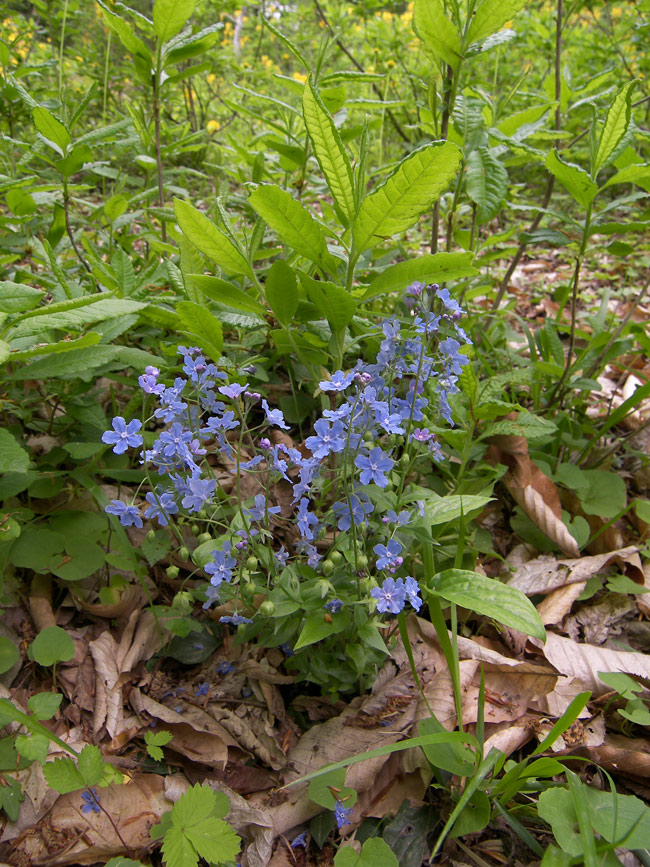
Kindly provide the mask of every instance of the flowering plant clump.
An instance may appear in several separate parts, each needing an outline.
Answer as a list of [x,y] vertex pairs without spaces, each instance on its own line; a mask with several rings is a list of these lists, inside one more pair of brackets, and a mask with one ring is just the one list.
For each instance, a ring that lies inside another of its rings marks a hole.
[[[113,500],[105,509],[125,526],[142,527],[144,519],[174,532],[182,549],[188,544],[185,530],[192,526],[199,542],[191,557],[208,582],[194,590],[206,610],[216,607],[220,622],[239,630],[239,638],[282,648],[288,664],[312,681],[352,688],[371,675],[386,653],[383,616],[399,614],[408,605],[417,612],[423,603],[418,578],[422,570],[416,542],[430,537],[425,490],[416,484],[419,475],[445,459],[438,438],[440,418],[454,426],[450,399],[458,390],[458,379],[469,359],[460,349],[471,342],[457,322],[463,311],[446,289],[414,283],[407,290],[405,301],[411,320],[388,319],[380,325],[377,355],[370,361],[359,359],[348,371],[338,370],[319,382],[323,411],[299,449],[288,435],[284,416],[246,382],[229,381],[225,372],[206,360],[198,348],[179,346],[183,373],[171,385],[159,382],[160,371],[149,366],[139,380],[143,392],[157,401],[151,415],[142,422],[116,417],[103,438],[119,454],[142,445],[148,426],[157,425],[156,435],[139,454],[150,482],[142,503]],[[303,651],[319,641],[319,654]]]

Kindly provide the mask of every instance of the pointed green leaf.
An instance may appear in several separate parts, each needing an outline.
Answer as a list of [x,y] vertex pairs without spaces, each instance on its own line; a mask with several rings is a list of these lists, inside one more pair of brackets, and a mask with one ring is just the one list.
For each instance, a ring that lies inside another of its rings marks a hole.
[[296,312],[299,302],[299,295],[294,271],[282,260],[277,260],[271,267],[267,275],[265,283],[265,292],[267,301],[277,319],[283,326],[288,327]]
[[620,89],[608,111],[598,146],[593,173],[595,177],[607,162],[627,132],[631,117],[631,94],[636,85],[637,81],[631,81]]
[[422,42],[425,52],[431,56],[435,61],[447,63],[455,69],[458,67],[461,52],[459,35],[454,25],[445,14],[445,10],[442,0],[415,0],[413,23],[416,34]]
[[624,167],[613,176],[603,185],[602,189],[618,184],[627,183],[632,183],[642,187],[646,191],[650,191],[650,165],[636,164],[632,164]]
[[508,191],[508,173],[502,162],[486,147],[479,147],[471,152],[467,160],[466,173],[466,187],[469,197],[477,206],[477,218],[480,225],[487,223],[497,214]]
[[163,861],[170,867],[197,867],[198,863],[198,855],[194,847],[180,828],[173,827],[165,834],[162,849]]
[[540,616],[533,605],[520,590],[501,583],[498,579],[492,579],[471,571],[456,569],[449,569],[435,576],[430,587],[434,593],[451,602],[484,616],[490,617],[500,623],[545,641],[546,635]]
[[592,202],[598,188],[585,170],[574,164],[566,162],[559,156],[558,151],[554,150],[548,154],[545,163],[546,167],[567,190],[576,201],[585,208]]
[[155,32],[161,43],[167,42],[180,32],[194,11],[196,0],[155,0],[153,11],[153,21]]
[[317,90],[309,79],[303,93],[303,111],[304,121],[317,159],[336,203],[344,216],[351,220],[355,211],[354,186],[352,170],[339,133]]
[[93,745],[85,745],[78,758],[78,770],[82,777],[86,786],[94,786],[98,784],[102,778],[104,770],[104,762],[100,751],[98,747]]
[[145,44],[133,31],[132,25],[124,20],[117,14],[110,10],[101,0],[97,0],[100,7],[106,24],[112,32],[116,34],[122,44],[130,53],[150,62],[150,64],[152,59],[151,52]]
[[210,275],[188,274],[191,281],[203,291],[207,297],[217,302],[248,314],[260,317],[265,317],[268,311],[245,291],[222,279]]
[[381,837],[372,837],[364,842],[360,852],[355,851],[351,846],[344,846],[340,848],[334,859],[334,867],[399,867],[398,859],[386,842]]
[[67,148],[71,142],[71,136],[64,124],[45,108],[39,106],[33,109],[33,118],[34,124],[38,132],[63,156]]
[[325,238],[321,229],[306,208],[288,192],[275,185],[269,184],[260,184],[251,192],[249,200],[255,210],[277,234],[281,240],[302,255],[330,271],[335,270],[336,264],[328,252]]
[[467,41],[468,45],[486,38],[501,29],[517,15],[526,5],[527,0],[485,0],[476,12],[469,29]]
[[219,320],[207,309],[203,306],[192,302],[178,302],[177,307],[177,312],[186,331],[195,339],[199,347],[216,362],[220,356],[223,343],[223,332]]
[[185,834],[200,856],[210,864],[220,864],[226,862],[235,862],[241,846],[240,839],[233,829],[222,819],[211,816],[198,822],[193,823],[191,827],[186,829]]
[[179,226],[184,235],[193,243],[195,247],[230,274],[243,274],[252,279],[252,272],[249,264],[242,254],[227,236],[209,219],[200,211],[185,201],[178,199],[174,199],[174,207]]
[[436,142],[424,146],[407,156],[381,186],[372,191],[364,200],[353,227],[355,245],[357,252],[362,252],[382,240],[401,233],[412,226],[424,211],[430,208],[455,177],[461,161],[461,151],[451,142]]
[[47,762],[43,767],[43,772],[49,786],[50,787],[61,794],[65,794],[85,788],[85,784],[83,778],[72,759],[68,758],[60,758],[51,762]]
[[0,473],[11,471],[18,472],[26,472],[29,464],[30,459],[28,453],[19,444],[13,435],[6,429],[0,427]]
[[426,283],[441,283],[477,275],[478,271],[473,265],[473,256],[472,252],[452,253],[441,252],[436,254],[425,254],[390,266],[371,282],[361,301],[365,302],[393,291],[403,291],[411,283],[416,280]]
[[300,272],[300,279],[309,299],[315,306],[321,315],[326,318],[333,332],[340,332],[352,321],[356,308],[356,303],[353,297],[341,287],[329,282],[315,280]]

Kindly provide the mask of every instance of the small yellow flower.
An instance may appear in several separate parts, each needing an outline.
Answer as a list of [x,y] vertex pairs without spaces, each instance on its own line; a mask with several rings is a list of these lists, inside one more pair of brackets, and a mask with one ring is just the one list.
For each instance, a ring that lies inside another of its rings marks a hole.
[[220,130],[221,126],[218,120],[212,119],[207,122],[206,128],[209,134],[212,135]]
[[395,65],[395,61],[391,58],[386,61],[386,64],[389,68],[393,68]]
[[212,73],[210,73],[206,78],[207,83],[209,84],[213,84],[216,80],[216,75]]
[[293,78],[297,81],[301,83],[304,83],[307,79],[307,75],[296,71],[296,72],[293,73]]

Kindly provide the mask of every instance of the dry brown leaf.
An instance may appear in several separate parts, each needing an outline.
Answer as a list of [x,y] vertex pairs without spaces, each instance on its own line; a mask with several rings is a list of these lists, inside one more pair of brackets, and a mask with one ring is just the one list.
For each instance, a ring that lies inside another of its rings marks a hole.
[[[522,436],[498,436],[490,438],[490,445],[486,454],[486,459],[493,464],[503,464],[509,468],[502,480],[515,500],[538,527],[564,551],[574,556],[579,557],[579,549],[577,543],[561,520],[562,509],[558,491],[554,483],[532,461],[529,456],[527,440]],[[512,414],[508,418],[516,419],[516,414]]]
[[582,605],[576,614],[565,619],[562,629],[574,640],[581,640],[589,644],[600,645],[604,644],[611,636],[620,635],[625,630],[625,623],[637,614],[637,605],[634,598],[622,594],[608,593],[599,603]]
[[611,689],[601,682],[596,672],[622,672],[650,679],[650,657],[640,653],[612,650],[587,644],[580,644],[570,639],[548,632],[545,644],[537,639],[530,639],[531,643],[536,646],[548,661],[562,674],[580,681],[583,689],[589,689],[595,698]]
[[650,748],[646,739],[632,739],[616,735],[608,735],[604,744],[592,746],[586,745],[568,749],[565,754],[585,757],[612,773],[620,773],[640,778],[650,778]]
[[106,604],[98,602],[90,603],[80,598],[76,598],[76,604],[81,608],[94,616],[110,619],[120,618],[137,608],[139,609],[147,600],[146,595],[142,587],[138,585],[128,585],[122,593],[118,602],[111,604]]

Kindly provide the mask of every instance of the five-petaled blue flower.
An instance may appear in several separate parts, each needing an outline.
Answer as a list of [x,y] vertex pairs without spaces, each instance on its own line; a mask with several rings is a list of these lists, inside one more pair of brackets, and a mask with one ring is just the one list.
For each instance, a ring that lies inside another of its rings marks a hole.
[[144,516],[150,520],[156,518],[160,526],[167,526],[171,515],[178,513],[178,506],[170,492],[158,492],[155,494],[149,491],[146,495],[146,500],[152,505],[144,511]]
[[330,380],[321,381],[319,384],[320,389],[325,392],[339,392],[345,390],[352,382],[354,378],[354,372],[350,372],[345,375],[341,369],[332,374]]
[[236,611],[232,616],[228,615],[220,617],[219,622],[224,623],[235,625],[245,624],[249,624],[253,622],[252,619],[239,615]]
[[390,539],[386,545],[380,544],[375,545],[373,549],[374,553],[378,556],[376,567],[381,570],[386,569],[393,572],[402,564],[403,559],[400,555],[403,546],[395,539]]
[[106,512],[119,518],[121,524],[125,527],[134,526],[138,528],[142,528],[143,524],[138,508],[133,505],[128,505],[119,500],[112,500],[110,504],[105,507]]
[[349,818],[352,813],[352,808],[346,808],[342,801],[337,800],[335,804],[334,815],[339,830],[349,823]]
[[102,441],[106,444],[113,445],[113,452],[117,454],[123,454],[130,447],[134,448],[142,445],[144,439],[136,432],[142,427],[140,420],[134,419],[127,424],[122,416],[116,416],[112,421],[113,431],[107,431],[102,434]]
[[248,382],[243,385],[235,383],[224,386],[221,386],[217,389],[220,393],[232,399],[236,399],[246,390],[248,386]]
[[387,487],[388,480],[385,474],[391,470],[394,465],[394,461],[385,454],[379,446],[371,450],[368,455],[360,454],[355,458],[355,466],[362,471],[360,475],[360,482],[365,485],[373,483],[382,488]]
[[213,560],[204,567],[204,571],[211,576],[210,582],[213,586],[217,587],[224,581],[230,582],[232,576],[232,570],[236,565],[236,560],[230,556],[230,542],[225,542],[223,546],[222,550],[216,550],[212,552]]
[[374,588],[370,591],[370,595],[377,600],[377,610],[381,613],[387,613],[398,614],[403,610],[406,600],[406,594],[403,579],[396,580],[391,577],[384,579],[381,587]]
[[345,447],[345,438],[344,440],[345,429],[343,425],[340,421],[334,421],[331,425],[326,419],[322,418],[315,421],[314,428],[317,434],[306,438],[305,443],[306,447],[311,450],[315,459],[324,459],[330,452],[335,453],[341,452]]
[[318,526],[319,523],[316,515],[308,510],[309,502],[308,498],[302,498],[299,503],[298,515],[298,519],[297,523],[300,534],[304,540],[314,540],[314,531]]
[[254,507],[250,509],[244,509],[244,512],[254,521],[260,522],[264,520],[266,514],[279,514],[281,511],[281,507],[268,505],[266,497],[263,493],[255,496],[254,501]]
[[199,512],[210,498],[214,492],[216,487],[216,480],[207,480],[201,479],[200,475],[194,473],[185,485],[185,493],[182,500],[182,506],[192,512]]
[[349,502],[338,502],[333,504],[332,508],[338,519],[338,529],[343,532],[349,530],[354,520],[355,527],[361,525],[365,519],[367,515],[374,511],[374,506],[365,496],[358,494],[351,494],[349,498]]
[[207,696],[209,691],[210,685],[208,682],[202,682],[197,685],[196,694],[195,692],[196,697],[202,697]]
[[83,803],[81,808],[82,812],[87,814],[92,813],[101,813],[100,801],[100,797],[94,787],[87,789],[81,793],[81,798]]
[[289,426],[285,423],[282,411],[279,409],[270,410],[267,400],[263,399],[262,404],[266,417],[267,423],[282,428],[280,429],[289,430]]
[[420,590],[418,582],[411,575],[405,579],[404,587],[406,600],[418,612],[423,604],[420,595]]
[[336,614],[342,609],[344,604],[343,601],[337,598],[335,598],[327,602],[323,606],[325,610],[332,614]]

